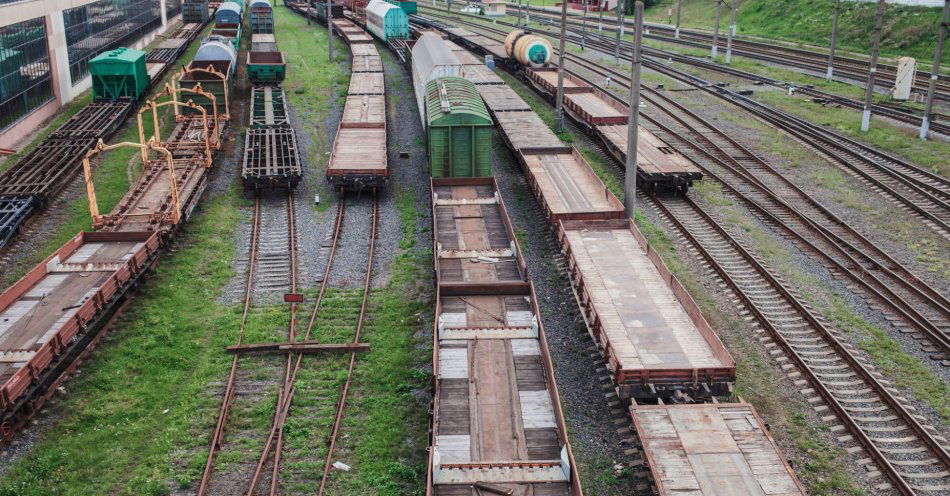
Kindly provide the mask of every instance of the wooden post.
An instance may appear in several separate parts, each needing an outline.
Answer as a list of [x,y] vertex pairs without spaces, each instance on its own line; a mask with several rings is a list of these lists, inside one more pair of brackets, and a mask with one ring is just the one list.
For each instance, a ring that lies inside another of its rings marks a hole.
[[564,56],[565,52],[566,24],[567,10],[567,0],[562,0],[562,6],[560,28],[559,48],[558,57],[558,81],[556,97],[556,129],[559,133],[563,131],[563,88],[564,68],[566,60]]
[[721,8],[723,0],[716,0],[716,12],[714,30],[711,49],[711,58],[714,62],[717,55],[718,49],[718,45],[719,29],[721,17]]
[[832,80],[834,59],[836,47],[837,35],[840,11],[840,4],[841,0],[835,0],[835,6],[830,48],[828,64],[826,77],[829,82]]
[[862,115],[861,132],[867,132],[869,128],[871,116],[871,108],[875,82],[876,70],[883,19],[883,15],[885,6],[885,0],[878,0],[878,8],[873,37],[871,59],[869,64],[867,85],[866,87],[865,100]]
[[638,0],[635,4],[635,25],[633,55],[631,64],[630,111],[628,122],[628,138],[626,154],[624,190],[625,194],[624,201],[625,215],[632,221],[635,215],[636,207],[636,189],[639,111],[640,95],[641,57],[641,49],[643,25],[643,2]]
[[926,140],[929,132],[929,118],[932,110],[936,83],[938,79],[942,52],[943,42],[947,34],[948,22],[948,14],[950,14],[950,0],[945,0],[941,24],[937,40],[937,43],[925,105],[920,132],[920,140]]

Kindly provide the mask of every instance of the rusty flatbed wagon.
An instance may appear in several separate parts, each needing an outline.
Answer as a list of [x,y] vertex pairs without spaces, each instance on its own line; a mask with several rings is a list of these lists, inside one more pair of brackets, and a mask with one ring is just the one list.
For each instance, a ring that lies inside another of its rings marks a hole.
[[20,423],[35,411],[75,360],[96,337],[126,294],[156,259],[159,242],[157,233],[134,232],[116,233],[81,232],[0,295],[0,430],[5,438]]
[[631,413],[650,471],[660,496],[687,495],[693,496],[738,495],[805,496],[806,492],[770,435],[766,426],[750,404],[706,404],[663,406],[632,406]]
[[295,132],[291,127],[267,127],[246,130],[244,155],[242,169],[242,178],[245,188],[256,190],[280,188],[295,189],[301,178],[301,170]]
[[496,494],[575,495],[583,494],[566,433],[548,348],[532,283],[528,277],[514,233],[493,177],[474,178],[432,178],[433,228],[437,293],[433,364],[436,387],[427,489],[429,495],[461,495],[484,491]]
[[[527,112],[531,111],[531,107],[516,92],[506,85],[477,85],[477,89],[485,102],[489,110],[494,113],[505,112]],[[530,112],[537,120],[543,124],[534,112]]]
[[[626,104],[595,87],[583,78],[566,73],[564,77],[564,106],[567,116],[589,133],[597,137],[620,164],[625,164],[628,127],[628,108]],[[703,178],[700,169],[688,159],[641,125],[638,130],[638,180],[644,189],[664,189],[685,191],[694,181]],[[527,80],[536,91],[553,101],[557,86],[557,68],[525,68],[524,73]]]
[[539,199],[550,221],[556,223],[561,220],[586,220],[620,218],[623,216],[623,206],[596,175],[582,155],[574,148],[561,145],[547,148],[520,148],[517,155],[527,174],[529,183]]
[[[336,188],[355,190],[386,185],[389,178],[386,129],[386,102],[382,61],[375,46],[371,42],[367,44],[350,44],[353,57],[351,80],[340,124],[337,131],[326,172],[327,181]],[[338,29],[355,30],[365,34],[362,29],[348,21],[339,23],[333,22]]]
[[476,85],[504,85],[504,81],[495,73],[482,63],[479,62],[474,64],[463,65],[460,72],[461,76],[469,80]]
[[695,398],[730,394],[736,375],[735,363],[693,300],[635,226],[625,218],[609,221],[565,221],[560,223],[558,236],[568,260],[573,284],[593,338],[604,351],[609,369],[622,398],[651,398],[676,396],[683,392]]

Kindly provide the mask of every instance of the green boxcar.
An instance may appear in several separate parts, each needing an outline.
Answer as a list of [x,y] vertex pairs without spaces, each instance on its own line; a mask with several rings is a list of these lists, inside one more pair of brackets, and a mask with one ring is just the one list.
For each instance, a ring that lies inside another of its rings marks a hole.
[[107,100],[130,99],[136,100],[142,96],[149,86],[149,78],[146,66],[146,52],[123,47],[111,51],[105,52],[92,59],[89,64],[94,100],[99,101]]
[[475,177],[492,175],[491,160],[491,146],[492,120],[480,96],[473,83],[465,79],[456,77],[443,77],[429,82],[426,87],[426,104],[427,146],[432,177]]

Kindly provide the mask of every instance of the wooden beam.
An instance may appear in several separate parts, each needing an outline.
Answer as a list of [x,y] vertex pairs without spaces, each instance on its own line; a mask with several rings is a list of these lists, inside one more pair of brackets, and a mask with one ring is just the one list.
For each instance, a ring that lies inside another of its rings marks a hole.
[[367,343],[353,343],[331,344],[322,343],[315,341],[297,341],[293,342],[262,343],[227,346],[226,351],[233,354],[258,353],[274,353],[297,352],[307,354],[311,354],[323,352],[336,353],[359,352],[369,351],[371,346]]

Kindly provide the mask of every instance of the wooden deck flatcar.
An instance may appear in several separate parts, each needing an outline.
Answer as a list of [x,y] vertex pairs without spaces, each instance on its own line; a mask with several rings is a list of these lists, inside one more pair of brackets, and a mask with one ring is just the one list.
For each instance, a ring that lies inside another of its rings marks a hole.
[[749,404],[705,404],[661,406],[633,406],[631,412],[653,480],[660,496],[711,496],[718,495],[803,496],[807,493],[770,435],[766,425]]
[[581,489],[566,433],[550,358],[533,287],[528,277],[510,222],[493,177],[432,179],[433,224],[437,293],[433,364],[436,386],[432,443],[429,463],[428,494],[446,496],[483,493],[579,496]]
[[679,397],[682,393],[697,398],[730,394],[736,377],[735,362],[704,318],[699,308],[635,226],[625,218],[611,221],[564,221],[559,224],[559,238],[568,260],[578,302],[584,310],[590,332],[604,352],[620,398]]
[[159,234],[152,232],[99,233],[81,232],[0,295],[0,431],[4,437],[34,409],[38,409],[44,395],[52,391],[61,376],[97,335],[116,307],[117,303],[155,261],[159,244]]

